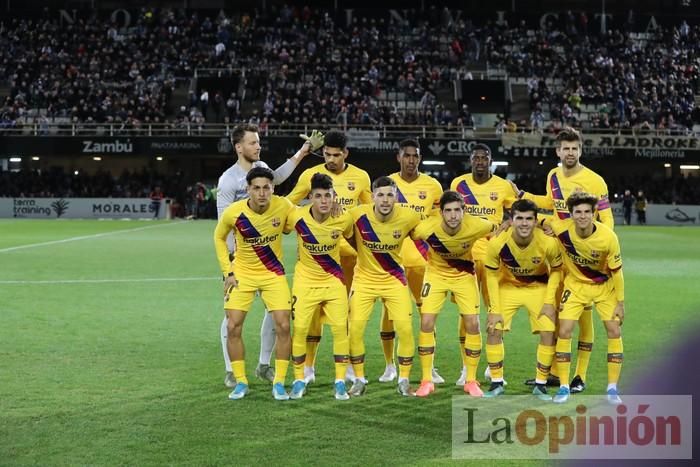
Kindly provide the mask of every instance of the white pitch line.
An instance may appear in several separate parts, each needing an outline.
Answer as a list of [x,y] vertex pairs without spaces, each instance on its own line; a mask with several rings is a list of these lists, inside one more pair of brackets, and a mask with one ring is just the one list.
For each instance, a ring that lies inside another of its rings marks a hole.
[[64,239],[44,242],[22,245],[0,249],[0,253],[2,253],[19,250],[31,248],[51,245],[64,243],[81,240],[97,238],[114,234],[134,232],[159,227],[177,225],[189,222],[191,221],[180,221],[178,222],[146,226],[130,229],[119,230],[75,237],[71,237]]
[[0,280],[0,285],[6,285],[17,284],[21,285],[38,284],[84,284],[117,283],[140,282],[169,282],[192,281],[211,281],[220,280],[220,278],[216,276],[212,276],[208,277],[193,277],[171,278],[138,278],[116,279],[68,279],[46,280]]

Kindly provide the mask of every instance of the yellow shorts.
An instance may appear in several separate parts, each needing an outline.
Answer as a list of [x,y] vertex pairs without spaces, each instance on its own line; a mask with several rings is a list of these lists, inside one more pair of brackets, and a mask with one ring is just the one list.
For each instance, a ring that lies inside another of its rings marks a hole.
[[590,305],[594,305],[602,321],[609,321],[613,320],[614,311],[618,301],[616,297],[613,285],[611,280],[605,282],[600,284],[589,284],[567,280],[564,285],[564,290],[562,294],[559,311],[559,319],[572,320],[578,320],[584,310],[590,309]]
[[[510,331],[512,320],[516,313],[521,307],[528,311],[531,333],[548,332],[554,332],[556,326],[550,319],[545,316],[538,317],[542,308],[546,294],[547,285],[520,287],[504,284],[499,287],[499,295],[502,310],[494,310],[492,311],[502,313],[504,322],[503,331]],[[500,323],[497,329],[501,328]]]
[[262,278],[241,278],[238,282],[237,287],[233,289],[229,295],[229,299],[224,304],[224,310],[238,310],[248,312],[257,292],[259,291],[266,308],[268,311],[291,310],[291,297],[288,284],[285,276],[271,276]]
[[373,287],[367,284],[353,284],[353,288],[350,293],[350,319],[355,321],[368,320],[374,307],[374,304],[377,299],[381,299],[388,313],[389,319],[393,321],[411,320],[413,308],[409,290],[407,286],[400,285],[385,287]]
[[448,293],[452,292],[452,301],[458,305],[459,313],[463,315],[478,315],[480,308],[480,301],[478,287],[475,275],[467,274],[454,278],[447,278],[427,271],[421,292],[423,298],[422,313],[435,314],[439,314],[447,297]]
[[331,287],[312,287],[298,286],[294,285],[292,292],[292,318],[294,321],[294,326],[304,327],[308,328],[316,312],[319,311],[324,318],[324,322],[332,326],[336,325],[347,326],[348,314],[348,300],[346,288],[342,285]]

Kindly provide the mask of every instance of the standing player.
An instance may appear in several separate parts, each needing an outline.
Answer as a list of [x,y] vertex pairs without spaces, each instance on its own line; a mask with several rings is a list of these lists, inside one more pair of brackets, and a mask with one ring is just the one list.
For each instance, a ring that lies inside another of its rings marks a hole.
[[467,364],[466,382],[464,386],[465,392],[475,397],[481,397],[483,394],[476,379],[477,368],[481,352],[481,341],[479,327],[479,293],[471,253],[474,242],[494,231],[495,224],[475,216],[464,216],[464,201],[459,193],[452,191],[446,191],[439,200],[440,216],[434,216],[422,222],[415,229],[411,237],[428,242],[430,247],[428,264],[422,288],[423,303],[418,348],[422,369],[422,382],[415,395],[423,397],[427,396],[434,391],[432,364],[435,347],[435,322],[449,291],[458,306],[461,317],[467,332],[463,350]]
[[348,316],[348,300],[344,274],[340,262],[340,242],[342,238],[351,237],[353,233],[353,223],[350,214],[346,212],[337,217],[331,217],[331,209],[336,196],[331,177],[325,174],[315,173],[311,179],[310,205],[298,208],[292,212],[288,218],[285,232],[295,230],[297,234],[298,260],[295,269],[292,296],[293,327],[294,326],[292,359],[294,364],[294,381],[290,395],[291,399],[301,399],[306,391],[304,368],[306,357],[306,339],[312,319],[322,311],[327,322],[331,327],[333,338],[333,349],[335,364],[335,398],[339,400],[349,399],[344,380],[347,365],[349,361]]
[[551,400],[546,391],[546,384],[555,351],[555,340],[554,335],[556,318],[555,305],[556,293],[561,281],[561,251],[555,239],[548,236],[540,229],[536,229],[537,217],[537,206],[531,200],[517,200],[511,207],[512,227],[489,241],[485,263],[489,291],[490,307],[488,317],[486,353],[491,375],[491,387],[484,397],[494,397],[504,393],[504,358],[505,354],[502,333],[510,330],[513,317],[521,306],[528,311],[531,331],[540,335],[540,342],[537,348],[536,383],[533,394],[544,400]]
[[[450,189],[459,192],[463,197],[465,204],[465,213],[477,216],[496,224],[502,223],[504,216],[504,210],[510,207],[515,200],[516,193],[510,183],[504,179],[491,173],[490,168],[492,160],[490,148],[483,144],[475,144],[472,150],[470,158],[471,164],[471,174],[466,174],[456,178],[452,181]],[[473,246],[472,255],[475,263],[476,273],[484,303],[488,308],[488,292],[484,268],[484,263],[488,241],[487,239],[481,239]],[[461,386],[467,383],[465,379],[467,367],[466,357],[463,353],[463,364],[462,373],[456,385]],[[459,323],[460,348],[464,347],[466,331],[461,319]]]
[[[582,152],[582,139],[580,133],[571,128],[566,128],[556,136],[556,153],[560,160],[560,166],[551,170],[547,177],[545,196],[534,195],[520,190],[517,197],[534,200],[540,208],[554,210],[554,217],[561,220],[570,218],[570,214],[565,200],[575,192],[585,192],[597,196],[599,200],[597,206],[598,220],[611,229],[614,229],[614,219],[608,196],[608,188],[603,178],[580,163],[580,159]],[[594,337],[594,332],[591,309],[587,308],[579,319],[579,330],[578,355],[575,376],[571,383],[571,392],[575,393],[585,391],[585,382],[591,354]]]
[[[260,158],[261,147],[258,127],[247,123],[235,127],[231,135],[231,141],[237,156],[237,162],[223,173],[219,179],[217,190],[217,217],[220,219],[225,209],[234,202],[248,197],[248,186],[246,180],[247,173],[254,167],[268,167]],[[270,315],[266,314],[261,327],[261,347],[258,366],[255,374],[262,379],[272,381],[274,373],[270,366],[270,361],[275,339],[273,322]],[[274,172],[274,183],[279,184],[286,180],[305,156],[322,145],[323,137],[319,132],[314,131],[304,144],[301,149]],[[227,348],[227,317],[225,316],[221,325],[221,340],[226,369],[224,384],[232,389],[236,384],[233,374]],[[233,234],[227,240],[229,252],[233,252],[235,247]]]
[[[267,310],[274,320],[276,355],[272,394],[276,400],[285,400],[289,398],[284,386],[284,382],[289,362],[291,343],[289,325],[291,298],[282,261],[282,232],[293,205],[285,198],[273,195],[274,174],[269,168],[255,167],[250,170],[246,176],[249,198],[235,202],[225,210],[217,225],[214,236],[216,252],[224,278],[224,307],[228,320],[227,336],[228,352],[231,358],[233,372],[237,383],[228,397],[233,400],[244,398],[248,391],[248,382],[245,370],[245,357],[242,330],[245,319],[255,296],[259,292]],[[233,231],[236,237],[236,246],[231,260],[226,238]]]
[[394,204],[397,200],[396,184],[391,178],[384,176],[375,180],[372,185],[373,204],[357,206],[350,211],[354,222],[355,238],[357,245],[358,259],[350,296],[350,357],[354,368],[355,380],[350,390],[352,396],[363,395],[367,383],[364,370],[365,352],[364,333],[376,300],[381,298],[398,335],[397,357],[399,365],[398,392],[404,396],[412,396],[409,378],[415,352],[412,321],[412,305],[405,272],[401,264],[400,250],[403,242],[409,233],[420,221],[420,215],[410,208]]
[[[337,203],[347,209],[371,202],[371,191],[369,175],[363,170],[346,162],[349,152],[347,148],[347,137],[340,131],[334,130],[328,132],[324,138],[323,156],[325,163],[309,168],[302,172],[296,185],[287,198],[296,205],[309,195],[311,188],[311,180],[315,173],[320,173],[330,176],[332,180]],[[305,378],[309,383],[315,380],[314,364],[322,333],[322,324],[320,318],[316,317],[311,322],[307,339]],[[340,239],[340,260],[346,282],[347,291],[350,291],[357,254],[345,239]]]
[[[422,173],[418,170],[421,160],[420,148],[418,142],[412,139],[407,139],[400,142],[397,157],[401,170],[388,176],[395,181],[397,186],[397,203],[414,209],[423,218],[438,212],[442,188],[439,182],[434,178]],[[423,241],[406,238],[401,251],[402,265],[404,266],[409,288],[420,313],[422,303],[421,292],[428,254],[428,245]],[[379,382],[390,382],[397,378],[396,368],[394,362],[394,340],[395,334],[393,326],[387,314],[383,307],[380,333],[386,364],[385,371],[379,378]],[[445,382],[433,367],[432,376],[433,383],[440,384]]]
[[564,261],[566,271],[559,315],[559,327],[556,348],[556,357],[561,379],[563,383],[552,401],[562,403],[568,400],[571,388],[567,383],[569,375],[571,356],[571,335],[575,323],[587,307],[594,305],[606,328],[608,340],[608,352],[607,356],[608,378],[607,396],[610,403],[615,404],[621,403],[617,387],[623,359],[623,347],[621,335],[621,327],[624,317],[624,283],[620,248],[617,236],[610,228],[601,223],[594,221],[596,208],[600,201],[597,196],[577,191],[566,200],[572,218],[561,221],[555,218],[551,221],[551,226],[565,252]]

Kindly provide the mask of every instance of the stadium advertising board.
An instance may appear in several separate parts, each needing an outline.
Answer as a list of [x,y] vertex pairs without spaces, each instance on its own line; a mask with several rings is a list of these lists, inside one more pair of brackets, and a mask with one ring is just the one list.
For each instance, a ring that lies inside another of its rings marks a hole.
[[8,136],[0,139],[0,153],[16,155],[126,155],[190,155],[231,153],[232,149],[228,137],[181,137],[169,136],[159,137],[137,136],[115,136],[111,137],[86,135],[61,137],[49,136]]
[[[700,225],[700,205],[680,205],[658,204],[648,204],[646,210],[646,223],[649,225],[689,225],[691,226]],[[624,221],[622,203],[612,203],[611,205],[615,219],[615,224],[622,225]],[[638,224],[635,211],[633,209],[632,214],[632,225]]]
[[[622,157],[635,159],[690,160],[700,159],[700,142],[697,137],[689,136],[659,135],[642,135],[584,134],[584,155],[603,158],[610,157]],[[553,153],[556,144],[555,135],[549,134],[523,133],[504,133],[501,140],[505,155],[544,157]]]
[[[0,218],[34,218],[38,219],[65,218],[100,219],[154,219],[154,204],[149,198],[0,198]],[[167,199],[161,206],[158,218],[163,219],[168,216]]]

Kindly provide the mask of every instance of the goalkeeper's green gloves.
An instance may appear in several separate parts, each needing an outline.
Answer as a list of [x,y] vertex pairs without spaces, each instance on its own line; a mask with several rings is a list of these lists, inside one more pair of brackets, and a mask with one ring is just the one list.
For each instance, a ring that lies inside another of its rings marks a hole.
[[320,131],[316,130],[312,130],[310,137],[305,134],[298,135],[303,139],[311,145],[311,151],[316,151],[324,145],[324,135]]

